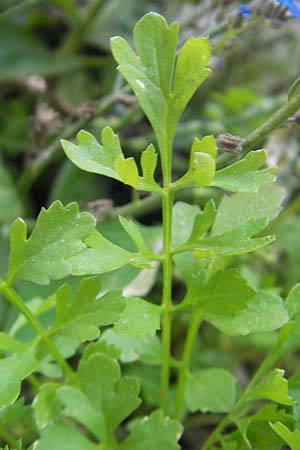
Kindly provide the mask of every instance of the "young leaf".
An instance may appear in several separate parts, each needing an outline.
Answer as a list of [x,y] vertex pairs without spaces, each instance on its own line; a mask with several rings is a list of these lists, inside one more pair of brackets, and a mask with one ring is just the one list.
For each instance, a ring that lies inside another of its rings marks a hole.
[[231,411],[235,403],[236,391],[235,385],[237,380],[226,370],[219,368],[214,368],[212,369],[205,369],[189,375],[185,387],[185,400],[188,407],[191,412],[199,411],[204,412],[208,411],[218,413]]
[[184,300],[185,303],[192,303],[201,309],[201,311],[206,313],[220,316],[227,315],[232,315],[241,310],[245,309],[249,300],[255,295],[255,290],[249,286],[245,279],[240,277],[237,271],[233,269],[228,269],[225,271],[219,272],[210,279],[205,285],[201,279],[198,283],[196,277],[193,283],[189,283],[187,296]]
[[124,184],[127,184],[135,188],[139,187],[138,186],[138,182],[139,178],[138,169],[135,161],[133,157],[125,158],[121,153],[116,159],[114,165],[114,167],[121,180],[122,180]]
[[143,237],[138,227],[137,226],[133,221],[129,220],[122,216],[119,216],[119,220],[122,226],[134,242],[137,248],[140,253],[150,253],[150,250],[148,249]]
[[247,306],[233,315],[227,314],[225,308],[222,315],[208,312],[205,313],[205,319],[225,334],[232,335],[245,335],[251,333],[273,331],[283,326],[288,320],[288,314],[284,306],[283,300],[278,296],[266,291],[260,290],[247,302]]
[[114,326],[115,331],[120,334],[124,334],[128,336],[154,336],[156,332],[160,327],[160,322],[161,308],[158,306],[147,301],[137,298],[126,298],[126,305],[124,311],[120,315]]
[[207,66],[210,56],[210,50],[208,40],[204,38],[196,39],[192,38],[187,41],[180,52],[174,73],[178,32],[178,23],[173,23],[169,26],[162,16],[151,12],[143,17],[137,24],[134,30],[134,38],[137,55],[123,38],[116,37],[111,40],[111,45],[113,56],[119,64],[118,68],[135,93],[142,108],[149,120],[155,132],[161,153],[162,165],[166,166],[169,157],[168,152],[175,133],[177,123],[186,105],[196,90],[209,73]]
[[93,443],[89,440],[81,433],[69,424],[61,421],[58,421],[50,425],[45,428],[41,429],[40,434],[40,439],[34,443],[34,450],[47,450],[51,449],[60,450],[99,450],[99,445]]
[[192,242],[197,242],[198,239],[211,227],[214,222],[217,212],[215,209],[215,205],[213,200],[211,200],[205,204],[204,211],[198,213],[194,220],[193,227],[191,234],[186,244],[188,245],[194,243]]
[[98,278],[90,278],[82,280],[72,302],[70,301],[71,297],[71,291],[68,285],[61,286],[56,295],[57,306],[56,309],[56,319],[54,325],[54,331],[79,342],[96,339],[100,333],[99,327],[109,325],[115,322],[126,305],[121,293],[112,291],[99,298],[100,288],[100,282]]
[[140,420],[132,426],[129,435],[124,439],[120,445],[120,450],[179,450],[180,448],[177,442],[182,434],[182,428],[179,422],[164,417],[162,411],[157,410],[151,413],[149,417],[147,416]]
[[95,354],[90,356],[87,360],[82,360],[79,365],[78,375],[81,391],[76,388],[67,386],[60,389],[58,394],[61,402],[65,408],[65,415],[70,417],[81,423],[86,427],[101,441],[107,442],[119,424],[131,414],[140,405],[140,399],[138,398],[139,388],[137,380],[126,376],[121,378],[120,368],[117,362],[105,355]]
[[59,279],[67,276],[72,273],[72,267],[70,260],[74,255],[78,255],[86,246],[83,241],[91,234],[95,226],[95,218],[90,214],[85,212],[79,213],[78,204],[72,203],[64,207],[58,200],[50,206],[48,210],[42,208],[41,212],[38,217],[35,227],[29,238],[27,240],[27,228],[25,223],[21,219],[17,219],[13,224],[11,228],[11,250],[9,268],[7,278],[8,283],[13,282],[16,277],[31,281],[40,284],[48,284],[51,279]]
[[230,196],[223,196],[220,204],[218,208],[217,215],[213,226],[212,233],[213,235],[217,235],[225,233],[235,228],[252,219],[258,219],[263,218],[268,219],[267,223],[275,219],[281,210],[281,204],[284,198],[285,194],[284,190],[280,186],[272,185],[263,188],[256,192],[242,193],[237,193]]
[[290,431],[285,425],[280,422],[276,422],[274,423],[270,423],[271,428],[288,444],[291,449],[292,450],[299,450],[300,446],[300,431],[298,430]]
[[275,176],[276,170],[275,168],[270,168],[261,170],[257,170],[265,163],[267,158],[267,154],[265,150],[250,151],[244,159],[216,172],[215,178],[213,182],[214,186],[234,192],[256,192],[261,188],[274,182],[276,178]]
[[284,377],[284,370],[279,369],[275,369],[270,373],[257,385],[255,389],[252,390],[248,397],[250,399],[267,399],[283,405],[293,405],[293,400],[288,394],[288,381]]

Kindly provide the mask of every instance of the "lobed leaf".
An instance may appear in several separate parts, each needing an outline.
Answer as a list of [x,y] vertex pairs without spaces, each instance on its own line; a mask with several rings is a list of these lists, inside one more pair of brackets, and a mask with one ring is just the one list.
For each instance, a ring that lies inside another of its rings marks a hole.
[[182,427],[180,423],[167,417],[164,417],[162,411],[158,410],[151,413],[149,417],[147,416],[140,420],[132,426],[129,435],[124,439],[120,445],[120,450],[179,450],[180,448],[177,442],[182,434]]
[[233,192],[256,192],[261,188],[274,182],[276,178],[275,176],[276,172],[276,168],[267,168],[269,169],[257,170],[266,162],[267,156],[267,152],[264,150],[256,150],[248,153],[245,158],[229,166],[217,171],[213,184],[215,186]]
[[279,369],[275,369],[264,378],[251,392],[248,397],[250,399],[267,399],[283,405],[293,405],[293,399],[289,396],[288,391],[288,381],[284,377],[284,370]]
[[99,327],[109,325],[117,321],[125,306],[125,302],[120,292],[116,291],[111,291],[107,293],[100,298],[98,298],[100,291],[100,282],[98,278],[91,278],[82,280],[72,301],[71,300],[71,291],[68,285],[61,286],[56,295],[56,319],[54,325],[54,332],[65,336],[79,342],[96,339],[100,334]]
[[300,446],[300,431],[296,429],[296,430],[292,431],[288,429],[285,425],[280,422],[276,422],[274,423],[270,423],[271,428],[288,444],[291,449],[292,450],[299,450]]
[[60,279],[73,273],[71,258],[81,253],[86,247],[84,241],[92,232],[95,226],[95,219],[91,214],[84,212],[80,213],[78,206],[75,202],[64,207],[58,200],[50,206],[48,210],[42,208],[33,231],[28,239],[27,236],[27,228],[23,220],[19,218],[12,224],[10,233],[11,245],[10,260],[7,278],[8,283],[12,283],[16,277],[31,281],[40,284],[45,284],[49,283],[50,279]]

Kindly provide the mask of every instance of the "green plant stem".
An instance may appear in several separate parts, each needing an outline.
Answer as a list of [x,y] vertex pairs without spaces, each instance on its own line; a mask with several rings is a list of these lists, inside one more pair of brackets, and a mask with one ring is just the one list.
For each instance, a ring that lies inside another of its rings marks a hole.
[[84,40],[89,29],[91,25],[96,17],[99,10],[102,6],[106,0],[92,0],[88,5],[82,19],[77,22],[71,30],[65,41],[60,49],[61,53],[67,54],[71,54],[76,52],[76,51]]
[[172,227],[172,218],[173,196],[174,195],[170,188],[169,180],[167,180],[164,194],[162,198],[163,233],[163,286],[162,303],[163,307],[162,322],[162,366],[161,373],[160,396],[160,405],[166,414],[168,411],[168,401],[170,370],[171,342],[172,310],[172,258],[171,249]]
[[202,314],[198,311],[194,311],[190,322],[188,331],[184,347],[183,355],[182,360],[182,365],[180,369],[179,369],[176,395],[174,413],[174,418],[181,420],[183,411],[184,399],[184,391],[186,379],[190,365],[191,358],[194,345],[202,320]]
[[51,339],[47,334],[43,328],[41,324],[30,310],[26,305],[20,296],[16,293],[14,289],[9,286],[2,280],[0,280],[0,291],[4,297],[8,301],[18,309],[24,316],[36,332],[39,337],[46,345],[50,353],[59,366],[60,366],[67,377],[72,384],[76,385],[78,384],[76,374],[68,363],[64,359],[59,352],[57,348]]
[[271,350],[265,358],[255,373],[247,387],[236,404],[231,412],[225,416],[212,433],[206,441],[201,450],[209,450],[211,446],[215,444],[219,440],[221,435],[223,431],[229,424],[233,422],[236,415],[241,413],[245,414],[251,408],[251,403],[245,405],[245,400],[246,402],[248,396],[266,372],[273,366],[280,356],[282,347],[282,342],[279,341]]
[[[240,156],[243,156],[263,142],[266,137],[273,131],[279,127],[288,119],[292,116],[299,110],[300,106],[300,94],[289,101],[283,105],[267,120],[260,126],[246,137],[243,139],[242,146],[242,150]],[[230,155],[224,153],[217,158],[218,166],[221,167],[229,162],[234,158]]]
[[24,1],[17,4],[7,9],[0,13],[0,24],[1,24],[11,19],[15,16],[26,11],[27,10],[33,7],[45,2],[45,0],[24,0]]

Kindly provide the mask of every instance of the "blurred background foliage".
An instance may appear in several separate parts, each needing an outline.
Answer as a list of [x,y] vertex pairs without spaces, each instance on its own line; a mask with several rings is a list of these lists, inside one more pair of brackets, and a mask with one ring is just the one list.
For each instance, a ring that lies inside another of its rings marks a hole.
[[[169,21],[178,20],[181,26],[180,43],[190,36],[210,36],[214,52],[211,61],[212,74],[193,99],[183,117],[176,134],[174,154],[174,178],[178,177],[187,169],[190,146],[193,138],[209,134],[230,133],[244,138],[279,108],[286,100],[289,87],[300,74],[300,33],[299,20],[283,20],[267,12],[258,17],[243,18],[239,14],[239,1],[119,0],[0,0],[0,271],[2,277],[6,271],[9,247],[8,240],[10,223],[20,214],[31,228],[40,209],[58,198],[64,202],[77,201],[82,208],[96,213],[102,233],[126,248],[131,245],[115,218],[121,212],[138,219],[146,239],[154,248],[160,246],[160,205],[156,198],[141,196],[115,182],[96,175],[82,172],[65,159],[60,143],[61,138],[74,139],[77,131],[83,128],[99,136],[102,128],[108,124],[119,133],[125,153],[137,155],[154,139],[149,126],[131,93],[118,74],[110,50],[110,36],[121,35],[131,41],[133,26],[144,13],[151,11],[162,13]],[[286,189],[285,210],[269,228],[278,235],[277,242],[255,254],[234,259],[244,275],[257,285],[284,295],[293,284],[299,281],[300,253],[300,164],[299,160],[300,140],[300,116],[295,116],[261,143],[268,151],[270,165],[278,165],[278,183]],[[244,384],[266,348],[272,344],[272,334],[230,339],[206,325],[202,336],[201,353],[195,355],[194,364],[203,368],[217,363],[235,371]],[[130,267],[102,276],[104,288],[122,288],[126,286],[138,296],[142,287],[156,303],[160,300],[160,272],[156,271],[150,275]],[[159,370],[151,366],[147,368],[135,363],[127,369],[141,377],[144,397],[151,406],[158,395],[156,380]],[[17,287],[28,301],[40,296],[47,297],[57,288],[58,282],[42,288],[24,282]],[[211,189],[185,193],[185,199],[202,206],[211,195],[218,202],[221,193]],[[6,330],[12,319],[12,312],[1,302],[1,326]],[[289,373],[297,366],[297,349],[283,362]],[[185,327],[183,317],[176,330],[179,352]],[[183,296],[183,288],[175,275],[174,298]],[[69,283],[78,284],[78,279],[71,279]],[[263,0],[265,5],[273,1]]]

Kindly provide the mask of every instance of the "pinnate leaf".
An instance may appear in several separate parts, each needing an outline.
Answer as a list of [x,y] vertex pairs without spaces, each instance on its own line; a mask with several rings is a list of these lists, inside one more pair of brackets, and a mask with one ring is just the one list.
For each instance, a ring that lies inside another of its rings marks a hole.
[[75,295],[71,302],[71,292],[69,286],[65,285],[60,288],[56,295],[56,319],[54,325],[54,331],[79,342],[96,339],[100,333],[99,327],[109,325],[115,322],[119,317],[125,306],[125,302],[120,292],[116,291],[111,291],[107,293],[100,298],[98,298],[100,291],[100,282],[98,278],[91,278],[82,280]]
[[275,175],[276,169],[272,168],[257,170],[266,162],[267,154],[265,150],[259,150],[255,151],[252,151],[247,154],[245,158],[229,166],[217,171],[213,184],[214,186],[234,192],[256,192],[261,188],[274,182],[276,178]]
[[67,276],[73,273],[70,259],[84,250],[87,246],[83,241],[91,234],[95,226],[95,220],[93,216],[86,212],[79,213],[78,205],[74,202],[64,207],[58,200],[50,206],[48,210],[42,208],[37,220],[35,227],[29,238],[27,238],[27,228],[25,222],[20,218],[15,221],[11,228],[11,246],[10,263],[7,278],[10,283],[17,277],[40,284],[45,284],[49,283],[50,279],[59,279]]
[[185,392],[185,400],[188,407],[191,412],[199,411],[206,412],[208,411],[218,413],[231,411],[235,403],[236,391],[235,385],[236,381],[234,377],[227,370],[219,368],[215,368],[211,369],[205,369],[189,375],[186,383]]
[[179,450],[180,448],[177,442],[182,434],[182,428],[179,422],[164,417],[162,411],[157,410],[151,413],[149,417],[148,416],[139,421],[132,426],[130,433],[120,445],[120,450]]

